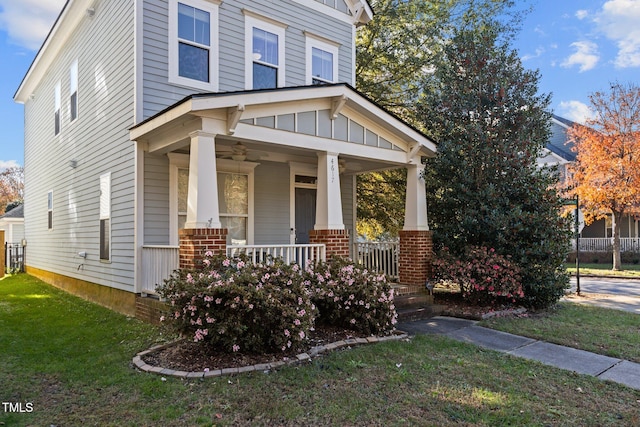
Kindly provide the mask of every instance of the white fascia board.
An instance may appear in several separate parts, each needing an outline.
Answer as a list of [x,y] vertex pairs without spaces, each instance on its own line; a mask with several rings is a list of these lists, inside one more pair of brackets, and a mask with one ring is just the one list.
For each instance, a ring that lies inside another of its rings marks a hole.
[[342,154],[354,157],[389,162],[401,165],[407,164],[406,153],[401,151],[397,151],[344,141],[336,140],[264,127],[239,123],[233,136],[242,139],[254,140],[287,147],[303,149],[316,152],[328,152]]
[[193,100],[188,100],[158,116],[130,130],[130,139],[135,141],[141,138],[145,135],[153,131],[162,126],[190,113],[192,110],[191,104]]
[[22,81],[14,96],[14,101],[18,103],[24,104],[34,92],[38,85],[49,70],[50,66],[57,57],[78,24],[84,19],[90,19],[87,15],[87,11],[91,6],[93,0],[69,0],[66,4],[40,49]]

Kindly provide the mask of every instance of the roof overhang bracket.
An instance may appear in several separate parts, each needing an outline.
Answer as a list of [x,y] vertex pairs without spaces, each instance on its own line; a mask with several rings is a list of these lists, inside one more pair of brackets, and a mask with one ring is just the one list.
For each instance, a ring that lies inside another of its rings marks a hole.
[[332,102],[331,115],[331,119],[333,120],[337,119],[338,116],[345,105],[347,101],[347,96],[343,95],[342,96],[336,97],[334,98]]
[[233,135],[244,111],[245,111],[245,107],[243,104],[239,104],[236,106],[227,108],[227,132],[229,135]]
[[410,162],[411,162],[414,157],[419,151],[422,147],[420,143],[416,142],[410,148],[410,149],[407,153],[407,161]]

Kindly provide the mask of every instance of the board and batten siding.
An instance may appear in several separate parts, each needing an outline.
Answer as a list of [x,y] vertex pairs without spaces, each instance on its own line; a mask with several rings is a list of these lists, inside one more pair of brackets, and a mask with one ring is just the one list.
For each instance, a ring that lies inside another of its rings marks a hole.
[[[27,266],[128,291],[134,291],[134,179],[134,148],[127,129],[134,125],[134,2],[102,2],[93,17],[83,19],[71,34],[25,106],[25,231],[28,247]],[[111,262],[101,262],[99,258],[99,217],[100,175],[111,172]],[[71,123],[69,101],[70,91],[69,70],[74,60],[78,60],[78,118]],[[61,85],[61,132],[54,136],[54,88],[59,81]],[[47,227],[47,194],[53,190],[53,230]],[[79,252],[87,252],[87,258],[80,257]]]
[[[339,62],[337,82],[353,83],[353,25],[329,15],[324,15],[293,0],[275,1],[224,1],[219,7],[219,92],[225,92],[245,90],[245,69],[244,16],[242,10],[245,9],[288,25],[285,36],[285,59],[286,87],[306,85],[306,31],[333,41],[339,44]],[[202,92],[202,90],[169,84],[168,43],[168,1],[144,0],[143,5],[143,83],[143,120],[174,104],[189,95]]]

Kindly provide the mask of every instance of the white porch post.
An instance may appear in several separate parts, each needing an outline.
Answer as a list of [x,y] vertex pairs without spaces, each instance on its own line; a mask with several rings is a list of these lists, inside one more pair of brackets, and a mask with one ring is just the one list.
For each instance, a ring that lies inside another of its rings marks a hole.
[[220,229],[221,225],[219,214],[217,174],[215,151],[215,135],[201,131],[190,133],[191,143],[189,166],[188,195],[186,229],[207,228]]
[[344,230],[345,228],[343,220],[338,161],[338,153],[318,153],[317,199],[316,204],[316,222],[314,228],[316,230]]
[[426,192],[424,180],[421,175],[422,169],[421,164],[411,164],[407,166],[407,182],[405,206],[405,218],[403,230],[408,231],[429,231],[427,211]]

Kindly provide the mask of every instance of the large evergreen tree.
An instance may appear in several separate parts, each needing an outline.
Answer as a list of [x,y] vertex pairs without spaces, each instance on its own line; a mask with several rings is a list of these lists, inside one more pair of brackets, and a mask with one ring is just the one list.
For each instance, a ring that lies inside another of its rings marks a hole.
[[484,21],[472,28],[460,28],[444,46],[444,54],[433,76],[433,84],[420,102],[419,110],[427,131],[439,141],[437,157],[428,161],[425,170],[430,220],[437,247],[447,246],[452,253],[462,256],[466,248],[473,245],[493,247],[499,254],[512,256],[512,261],[523,269],[523,284],[528,305],[541,307],[549,305],[560,298],[568,282],[563,263],[568,250],[570,228],[559,215],[561,199],[554,188],[554,177],[549,171],[537,168],[536,161],[549,137],[550,115],[548,111],[550,95],[538,95],[539,72],[525,70],[516,52],[510,49],[508,37],[503,39],[502,25],[494,21]]

